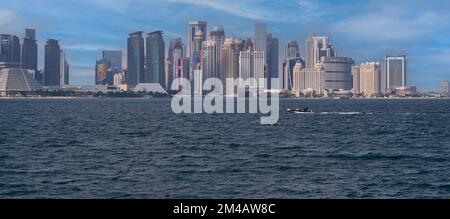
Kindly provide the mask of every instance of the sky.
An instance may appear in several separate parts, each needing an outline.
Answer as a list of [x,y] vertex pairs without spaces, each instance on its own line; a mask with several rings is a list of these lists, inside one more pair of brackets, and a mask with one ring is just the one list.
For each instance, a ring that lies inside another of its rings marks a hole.
[[329,36],[339,55],[352,57],[356,62],[373,61],[383,62],[385,55],[396,54],[404,54],[408,56],[408,84],[417,86],[422,91],[439,90],[441,80],[450,79],[450,1],[445,0],[302,0],[82,0],[14,0],[0,0],[0,33],[8,33],[23,37],[25,28],[36,28],[39,48],[39,67],[43,68],[43,50],[46,39],[52,38],[60,40],[60,45],[66,54],[71,66],[70,84],[89,85],[94,83],[94,71],[95,61],[101,58],[101,51],[105,49],[121,49],[126,55],[126,40],[129,33],[140,30],[146,32],[163,30],[167,46],[170,39],[178,37],[187,38],[187,23],[191,20],[206,20],[209,28],[218,25],[223,25],[226,35],[244,38],[253,37],[255,22],[267,22],[269,31],[280,40],[280,55],[286,40],[297,40],[301,45],[301,55],[304,56],[304,44],[309,33]]

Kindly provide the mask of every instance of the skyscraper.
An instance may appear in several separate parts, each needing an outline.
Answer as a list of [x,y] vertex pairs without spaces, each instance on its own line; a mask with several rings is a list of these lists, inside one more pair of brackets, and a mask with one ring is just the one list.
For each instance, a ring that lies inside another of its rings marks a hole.
[[352,67],[352,71],[351,69],[352,75],[353,89],[354,93],[360,93],[361,89],[360,80],[360,66],[355,65],[353,66]]
[[267,24],[265,23],[256,23],[255,26],[254,40],[255,50],[258,51],[266,53],[267,49]]
[[66,59],[66,55],[63,50],[61,50],[60,55],[60,85],[68,85],[69,83],[69,64]]
[[220,65],[219,63],[220,71],[220,76],[223,83],[225,84],[227,78],[231,78],[235,79],[239,77],[239,45],[241,42],[241,40],[233,38],[226,38],[223,45],[221,46],[220,53]]
[[23,41],[21,58],[22,68],[37,71],[38,50],[38,47],[36,41],[36,31],[33,29],[26,29],[25,32],[25,37]]
[[45,50],[44,73],[44,85],[47,86],[60,86],[61,84],[61,66],[60,62],[61,58],[61,51],[58,40],[52,39],[50,39],[46,41]]
[[190,58],[190,69],[191,67],[189,79],[190,77],[191,81],[195,79],[194,74],[196,70],[200,73],[202,74],[202,69],[203,65],[202,60],[203,62],[203,43],[205,40],[205,36],[201,29],[198,29],[196,33],[195,34],[194,39],[191,45],[190,49],[192,49],[192,52]]
[[380,94],[381,92],[381,67],[380,63],[376,62],[365,62],[360,65],[360,92],[364,94],[366,96],[375,96]]
[[441,87],[441,91],[443,95],[448,97],[450,93],[449,86],[449,82],[448,80],[444,80],[442,83]]
[[324,57],[320,64],[320,68],[322,68],[324,72],[323,75],[323,89],[328,90],[351,90],[353,86],[352,79],[352,66],[354,65],[354,61],[348,57]]
[[113,71],[118,72],[122,70],[122,51],[120,50],[105,50],[103,51],[102,52],[102,58],[109,61],[111,63],[111,67]]
[[3,62],[8,63],[14,65],[20,65],[20,42],[18,37],[14,35],[6,34],[0,34],[0,62]]
[[306,89],[305,86],[305,82],[304,71],[302,71],[304,66],[303,65],[301,62],[297,62],[294,67],[293,70],[293,84],[292,89],[295,93],[299,93]]
[[128,64],[126,76],[127,86],[133,87],[144,80],[145,69],[144,68],[144,40],[142,36],[143,31],[140,31],[129,34],[127,45],[127,66]]
[[322,57],[335,57],[336,55],[334,48],[329,42],[329,38],[326,36],[318,36],[314,34],[310,34],[307,39],[306,46],[306,68],[314,68],[320,65]]
[[395,55],[393,56],[387,56],[385,57],[386,65],[386,89],[394,89],[400,87],[406,87],[407,85],[407,72],[406,61],[407,57],[404,55]]
[[165,73],[165,44],[162,36],[163,32],[161,31],[155,31],[147,34],[146,42],[146,72],[144,78],[141,82],[146,83],[159,83],[162,87],[166,88]]
[[293,87],[294,73],[294,68],[297,63],[299,63],[302,65],[303,69],[305,65],[303,60],[300,58],[292,58],[285,60],[283,63],[283,75],[282,73],[281,83],[282,89],[291,91]]
[[266,78],[268,79],[267,86],[268,89],[276,88],[279,86],[277,85],[272,85],[271,83],[271,79],[279,78],[279,55],[278,38],[273,37],[271,33],[270,32],[267,36],[267,42],[266,59],[267,67],[266,69],[267,73]]
[[218,44],[218,42],[212,40],[208,40],[203,42],[203,62],[202,60],[203,66],[203,80],[205,80],[209,78],[218,78],[220,77],[219,72],[219,52],[220,48]]
[[[177,38],[172,40],[171,39],[170,44],[168,50],[168,58],[167,75],[168,73],[167,82],[167,87],[170,88],[172,81],[176,78],[180,77],[179,70],[180,72],[180,65],[182,65],[182,60],[184,57],[184,46],[181,38]],[[185,76],[186,78],[189,76]]]
[[112,74],[111,70],[111,66],[112,66],[110,61],[105,59],[100,60],[96,61],[95,76],[95,84],[98,85],[104,85],[108,84],[111,85],[115,82],[113,80],[112,82],[108,80]]
[[[189,21],[188,38],[187,37],[188,41],[187,47],[188,45],[186,56],[192,59],[193,54],[195,49],[194,47],[194,43],[196,37],[201,37],[202,41],[206,40],[206,30],[207,22],[205,21],[191,21],[190,23]],[[201,31],[201,36],[197,36],[198,31]]]
[[[257,84],[259,81],[259,79],[264,78],[265,55],[265,53],[261,51],[247,51],[243,52],[240,52],[239,63],[239,77],[244,80],[246,80],[250,78],[252,78],[256,79]],[[258,85],[254,84],[249,85],[254,88]]]
[[285,45],[285,51],[284,49],[285,54],[284,55],[284,59],[299,58],[300,56],[299,44],[298,44],[296,40],[288,40]]
[[218,43],[219,46],[223,44],[225,40],[225,34],[223,26],[214,26],[210,33],[210,39]]

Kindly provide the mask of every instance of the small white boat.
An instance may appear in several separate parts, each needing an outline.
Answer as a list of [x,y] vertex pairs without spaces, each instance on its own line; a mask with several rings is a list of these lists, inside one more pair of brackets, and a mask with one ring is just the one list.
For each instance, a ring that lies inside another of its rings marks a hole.
[[310,114],[314,113],[310,108],[306,107],[306,108],[288,109],[285,110],[290,113],[303,114]]

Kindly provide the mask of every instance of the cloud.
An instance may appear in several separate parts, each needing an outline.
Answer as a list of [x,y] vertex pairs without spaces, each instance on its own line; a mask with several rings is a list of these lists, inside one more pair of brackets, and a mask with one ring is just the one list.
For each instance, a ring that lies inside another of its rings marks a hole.
[[118,48],[106,45],[92,44],[77,44],[79,45],[74,45],[62,46],[63,49],[68,50],[76,50],[93,51],[110,50],[116,49]]
[[434,12],[425,12],[418,14],[413,14],[407,13],[403,10],[396,8],[386,8],[383,10],[377,10],[368,13],[355,16],[351,16],[338,22],[331,27],[333,32],[350,36],[355,39],[370,41],[374,40],[377,41],[402,40],[414,39],[418,37],[427,36],[437,31],[440,27],[446,23],[446,17]]
[[5,24],[6,25],[12,21],[16,19],[16,16],[14,12],[7,10],[0,10],[0,18],[1,16],[0,23],[0,28],[5,28]]
[[87,85],[94,84],[94,73],[95,75],[94,67],[90,67],[74,65],[70,65],[70,84],[79,85]]
[[220,0],[168,0],[166,2],[186,4],[203,7],[207,7],[212,9],[230,14],[235,16],[254,20],[269,21],[302,22],[308,18],[317,15],[317,8],[316,1],[305,0],[301,0],[296,4],[289,1],[275,2],[274,1],[260,0],[235,1],[233,2]]

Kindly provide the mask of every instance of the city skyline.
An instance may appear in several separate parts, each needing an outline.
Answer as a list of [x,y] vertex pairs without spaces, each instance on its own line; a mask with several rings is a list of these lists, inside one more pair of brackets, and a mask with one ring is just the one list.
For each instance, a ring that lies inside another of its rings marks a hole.
[[[186,46],[187,27],[189,20],[204,20],[208,22],[207,28],[209,33],[213,26],[223,26],[227,36],[234,36],[242,38],[253,37],[254,24],[258,22],[267,22],[267,29],[279,39],[279,56],[284,53],[283,46],[287,40],[297,40],[300,45],[300,55],[305,58],[305,40],[308,34],[315,33],[328,36],[337,49],[339,56],[352,57],[357,64],[367,61],[382,61],[386,55],[404,54],[408,56],[408,84],[417,85],[421,91],[438,91],[442,80],[447,79],[450,56],[448,28],[438,24],[443,24],[450,18],[440,13],[450,6],[448,2],[442,1],[439,7],[418,2],[413,7],[407,0],[388,4],[382,1],[369,1],[365,2],[339,1],[326,5],[321,1],[258,2],[253,1],[239,2],[229,5],[221,1],[208,2],[181,0],[162,2],[158,1],[158,5],[163,9],[155,12],[159,16],[144,18],[146,14],[132,13],[120,18],[106,15],[119,15],[128,12],[140,12],[140,8],[156,1],[128,1],[124,3],[113,1],[104,2],[99,0],[80,3],[72,1],[66,3],[74,6],[61,8],[50,1],[41,1],[38,8],[52,9],[52,13],[38,15],[35,8],[25,8],[26,1],[5,3],[0,15],[4,18],[0,25],[1,32],[14,34],[23,39],[23,29],[28,28],[36,29],[39,48],[39,69],[43,69],[43,48],[45,40],[52,38],[58,39],[71,64],[71,84],[93,84],[95,61],[99,59],[102,50],[119,49],[126,55],[126,38],[129,33],[139,30],[148,32],[163,30],[166,47],[170,39],[181,37]],[[91,7],[83,13],[94,16],[75,16],[85,6]],[[176,16],[171,16],[175,11],[181,9],[186,12],[195,11],[200,13],[180,13]],[[384,30],[379,34],[370,34],[378,29]],[[87,25],[89,18],[98,20]],[[396,11],[400,12],[393,16],[387,12]],[[269,12],[265,17],[258,11]],[[93,15],[101,11],[103,16]],[[421,7],[421,12],[413,10]],[[294,13],[299,8],[302,13]],[[354,13],[343,14],[349,10]],[[317,6],[323,6],[320,11]],[[69,12],[67,8],[74,8]],[[249,7],[237,7],[244,5]],[[275,6],[274,10],[268,10]]]

